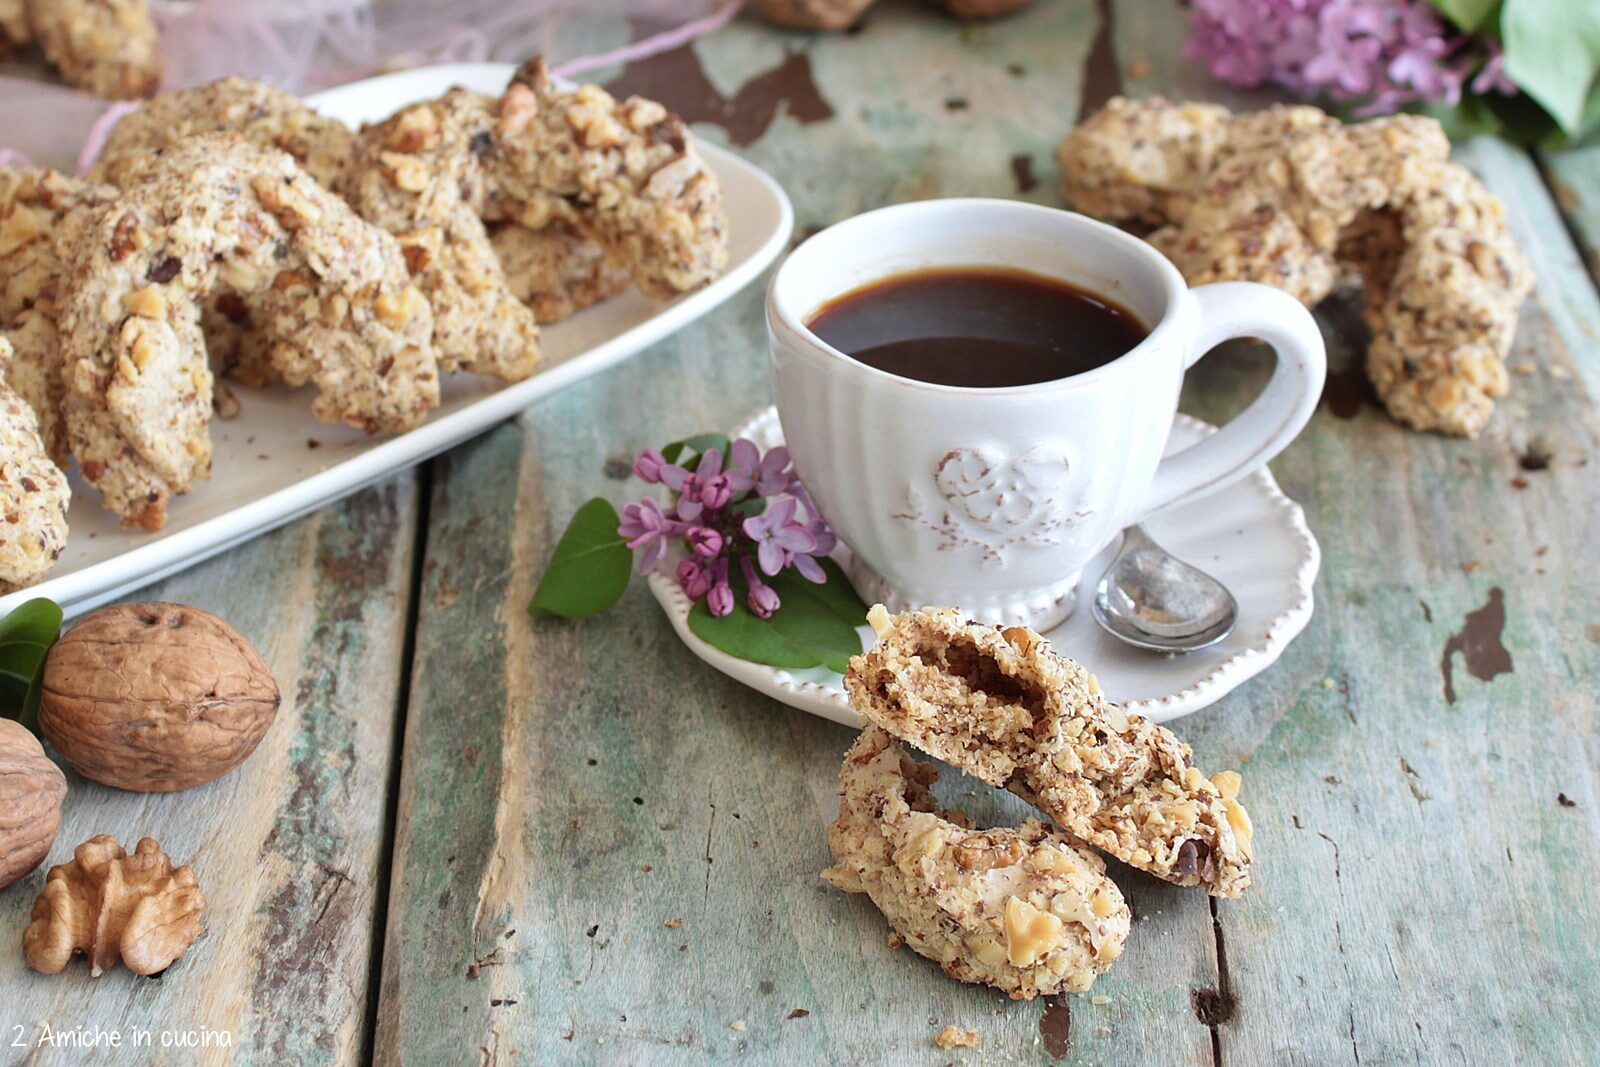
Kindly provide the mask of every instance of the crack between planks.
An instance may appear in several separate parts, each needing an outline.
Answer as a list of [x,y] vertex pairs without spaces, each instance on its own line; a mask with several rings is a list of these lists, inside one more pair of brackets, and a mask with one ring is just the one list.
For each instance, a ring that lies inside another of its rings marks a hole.
[[413,528],[413,556],[408,577],[405,632],[401,651],[395,719],[390,748],[390,760],[385,786],[385,796],[371,926],[371,942],[363,1032],[364,1060],[371,1062],[374,1055],[380,1003],[388,916],[393,876],[404,743],[409,717],[427,550],[433,486],[433,460],[417,466],[416,516]]
[[[1342,901],[1342,876],[1340,846],[1335,840],[1319,830],[1316,834],[1330,845],[1333,854],[1335,886]],[[1347,1032],[1355,1064],[1359,1066],[1362,1062],[1356,1031],[1355,1004],[1351,1003],[1348,1015]],[[1335,936],[1337,949],[1345,970],[1347,983],[1354,982],[1342,934],[1342,925],[1339,919],[1334,918]]]
[[711,798],[711,790],[708,786],[708,798],[707,802],[710,810],[704,854],[704,859],[706,866],[703,902],[703,906],[709,906],[709,899],[710,885],[714,860],[712,850],[712,843],[717,809],[715,802]]
[[[1227,961],[1223,928],[1221,924],[1217,898],[1209,896],[1208,901],[1211,917],[1217,968],[1217,990],[1223,1003],[1234,1004],[1234,996]],[[1222,1051],[1220,1033],[1222,1020],[1209,1022],[1213,1067],[1223,1067],[1224,1060]]]

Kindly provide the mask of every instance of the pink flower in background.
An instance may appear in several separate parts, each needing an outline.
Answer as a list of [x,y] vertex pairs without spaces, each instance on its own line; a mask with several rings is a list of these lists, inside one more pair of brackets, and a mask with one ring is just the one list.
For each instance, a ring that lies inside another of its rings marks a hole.
[[1496,45],[1456,32],[1426,0],[1193,0],[1191,35],[1185,45],[1185,55],[1203,61],[1214,78],[1243,87],[1277,84],[1304,97],[1363,103],[1358,113],[1390,113],[1412,103],[1457,104],[1470,78],[1473,92],[1513,92]]

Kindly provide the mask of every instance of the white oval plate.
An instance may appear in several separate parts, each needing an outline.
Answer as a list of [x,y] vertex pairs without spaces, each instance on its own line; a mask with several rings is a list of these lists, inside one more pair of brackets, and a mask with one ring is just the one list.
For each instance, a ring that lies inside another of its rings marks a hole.
[[[1134,650],[1105,634],[1093,621],[1089,605],[1096,582],[1115,555],[1117,545],[1108,546],[1086,568],[1074,615],[1046,634],[1056,650],[1081,662],[1094,673],[1109,696],[1132,711],[1158,722],[1173,720],[1208,706],[1269,666],[1304,628],[1313,611],[1313,585],[1320,563],[1320,548],[1306,524],[1301,507],[1282,493],[1269,471],[1265,468],[1199,501],[1161,513],[1145,523],[1152,536],[1170,552],[1212,574],[1230,588],[1239,603],[1240,621],[1231,637],[1210,648],[1174,657]],[[649,585],[683,642],[705,662],[754,689],[802,711],[858,728],[863,722],[848,704],[840,675],[823,669],[791,671],[739,660],[705,643],[688,629],[689,601],[665,567],[649,576]],[[767,449],[784,443],[775,408],[767,408],[733,431]],[[1208,423],[1179,414],[1168,444],[1167,453],[1181,451],[1216,429]],[[871,630],[862,627],[863,641],[871,641]]]
[[[0,616],[31,597],[51,597],[71,616],[176,572],[450,448],[513,415],[535,401],[625,359],[716,308],[754,280],[785,247],[793,227],[792,207],[780,186],[764,172],[727,151],[701,143],[703,156],[722,181],[730,227],[730,257],[728,270],[707,287],[661,304],[630,291],[543,330],[543,363],[534,377],[511,385],[460,374],[446,380],[443,403],[422,426],[399,436],[371,437],[351,428],[318,423],[311,414],[309,391],[232,389],[242,404],[237,418],[212,423],[214,458],[212,479],[172,503],[166,528],[158,534],[125,530],[100,506],[99,495],[74,473],[68,549],[43,583],[0,597]],[[501,92],[515,68],[507,64],[475,63],[438,66],[367,79],[307,98],[314,107],[349,124],[384,118],[403,105],[439,95],[455,84],[487,92]]]

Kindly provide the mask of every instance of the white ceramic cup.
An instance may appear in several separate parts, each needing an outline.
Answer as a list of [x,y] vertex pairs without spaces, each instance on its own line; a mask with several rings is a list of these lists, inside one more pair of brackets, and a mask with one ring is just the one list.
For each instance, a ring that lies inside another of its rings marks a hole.
[[[1311,314],[1288,294],[1263,284],[1232,282],[1188,288],[1176,268],[1149,244],[1088,217],[1018,201],[946,198],[887,207],[840,222],[807,240],[785,259],[770,284],[766,306],[776,404],[797,471],[824,517],[852,552],[851,580],[864,599],[901,610],[929,605],[957,605],[977,619],[1049,628],[1071,614],[1082,568],[1122,530],[1160,509],[1195,499],[1256,470],[1280,452],[1308,422],[1325,378],[1325,347]],[[821,341],[805,321],[831,298],[908,270],[940,266],[1004,266],[1058,278],[1117,301],[1152,327],[1144,342],[1108,364],[1065,379],[1005,388],[952,387],[902,378],[862,363]],[[1163,461],[1185,370],[1218,343],[1240,337],[1262,338],[1276,350],[1277,369],[1259,397],[1218,432]]]

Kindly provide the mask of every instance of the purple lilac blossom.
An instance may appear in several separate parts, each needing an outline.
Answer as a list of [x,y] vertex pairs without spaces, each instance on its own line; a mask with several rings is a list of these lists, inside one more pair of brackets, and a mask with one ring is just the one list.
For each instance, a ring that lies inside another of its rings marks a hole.
[[794,520],[799,503],[793,496],[783,496],[774,500],[763,514],[747,518],[742,525],[743,533],[757,544],[757,557],[762,571],[768,575],[775,575],[789,562],[791,552],[810,553],[816,550],[816,539],[804,526]]
[[1364,102],[1358,114],[1390,113],[1412,103],[1458,103],[1469,78],[1473,92],[1515,92],[1504,74],[1497,47],[1456,31],[1426,0],[1193,0],[1191,35],[1185,45],[1185,55],[1204,61],[1213,77],[1240,86],[1280,85],[1302,96]]
[[759,617],[765,619],[771,617],[782,604],[778,595],[773,589],[762,582],[748,556],[740,559],[742,570],[745,576],[748,589],[747,604],[751,611]]
[[678,525],[662,511],[658,502],[651,498],[625,505],[617,534],[624,539],[630,549],[645,549],[639,560],[638,571],[643,574],[651,570],[666,552],[670,538],[678,530]]
[[804,526],[814,541],[814,547],[808,551],[795,551],[790,553],[789,562],[804,577],[815,584],[822,584],[826,582],[826,574],[818,562],[817,557],[824,557],[830,554],[837,545],[837,537],[821,519],[813,519]]
[[630,548],[643,550],[638,564],[641,574],[658,566],[673,540],[680,538],[687,553],[673,568],[677,584],[694,601],[704,600],[711,614],[724,617],[736,609],[736,598],[730,578],[735,560],[745,581],[747,608],[763,620],[781,607],[780,595],[761,576],[776,576],[789,566],[812,583],[823,583],[828,578],[819,561],[835,549],[839,540],[816,511],[793,469],[788,450],[780,447],[763,454],[751,440],[732,441],[725,457],[719,449],[707,450],[689,466],[667,462],[661,452],[651,449],[640,452],[632,470],[645,483],[663,485],[673,494],[666,506],[651,498],[624,506],[618,532]]
[[734,598],[728,578],[729,569],[727,557],[723,557],[715,560],[711,568],[712,584],[706,596],[707,607],[712,615],[720,617],[731,614],[734,606]]
[[647,449],[641,452],[633,467],[633,473],[643,481],[652,484],[657,484],[661,482],[663,469],[668,465],[662,453],[654,449]]

